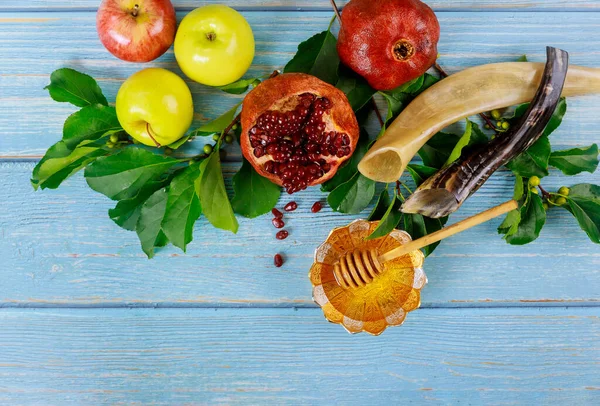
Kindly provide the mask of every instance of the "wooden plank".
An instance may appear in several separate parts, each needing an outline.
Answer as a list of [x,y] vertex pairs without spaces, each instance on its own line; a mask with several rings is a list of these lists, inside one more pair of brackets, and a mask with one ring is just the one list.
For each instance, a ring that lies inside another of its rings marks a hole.
[[[490,11],[505,10],[555,10],[559,11],[589,9],[594,10],[600,8],[599,4],[595,1],[589,0],[572,0],[567,3],[563,0],[438,0],[427,0],[427,4],[436,10],[459,10],[463,11],[482,10]],[[17,0],[4,0],[0,7],[0,11],[44,10],[48,11],[95,10],[98,6],[98,0],[71,0],[67,2],[63,0],[31,0],[24,2]],[[330,10],[330,5],[328,0],[245,0],[229,0],[226,5],[243,10],[267,10],[274,9],[297,10]],[[190,10],[206,4],[222,4],[222,0],[171,0],[178,10]],[[341,7],[349,0],[337,0],[336,3]]]
[[[240,218],[240,230],[237,235],[214,229],[203,218],[197,223],[193,240],[186,255],[173,247],[162,250],[153,260],[147,260],[141,250],[136,235],[118,228],[107,216],[107,211],[114,203],[90,190],[80,175],[68,181],[59,190],[34,192],[28,182],[34,163],[1,163],[0,168],[0,201],[4,202],[0,215],[0,258],[4,259],[0,271],[0,306],[82,306],[86,305],[135,306],[313,306],[307,273],[311,264],[314,250],[326,237],[331,228],[344,225],[359,217],[333,213],[328,207],[316,215],[309,212],[312,203],[325,197],[316,187],[293,196],[300,208],[285,217],[290,236],[286,241],[276,241],[269,215],[252,220]],[[589,241],[568,212],[557,209],[550,211],[548,223],[537,243],[522,247],[509,246],[495,232],[500,220],[495,220],[447,240],[425,263],[430,283],[422,293],[423,307],[530,305],[534,301],[546,306],[561,303],[586,305],[600,302],[600,249]],[[456,221],[504,201],[512,195],[513,179],[507,171],[500,171],[450,220]],[[571,179],[555,175],[544,180],[544,186],[554,191],[561,185],[588,181],[598,183],[598,175],[583,176]],[[284,268],[276,269],[272,264],[273,255],[281,251],[287,259]],[[228,183],[238,164],[230,163],[225,166]],[[280,207],[292,199],[286,195],[281,198]]]
[[[74,109],[66,105],[53,102],[44,90],[50,72],[60,67],[71,66],[96,76],[109,99],[113,100],[122,81],[132,73],[145,66],[161,66],[179,72],[171,50],[155,63],[149,65],[131,64],[119,61],[107,53],[98,41],[92,12],[68,13],[57,12],[49,14],[31,13],[6,13],[0,22],[0,132],[3,136],[0,145],[0,157],[16,157],[39,158],[60,136],[64,120]],[[525,52],[533,60],[544,60],[544,46],[550,44],[570,50],[573,63],[591,66],[600,66],[600,39],[596,34],[600,26],[600,13],[459,13],[445,12],[439,14],[443,32],[440,48],[441,55],[440,62],[451,72],[482,63],[514,60]],[[246,16],[254,28],[257,41],[257,53],[254,64],[248,75],[264,75],[284,65],[295,53],[297,44],[309,36],[326,28],[331,17],[330,13],[322,12],[297,13],[293,12],[245,12]],[[573,146],[597,140],[597,112],[600,107],[600,96],[570,100],[570,110],[559,134],[556,145]],[[198,122],[219,116],[240,98],[194,83],[190,83],[195,100]]]
[[402,404],[408,401],[423,404],[597,404],[600,397],[599,363],[600,312],[598,308],[556,308],[552,309],[471,309],[423,310],[410,314],[403,326],[386,331],[382,337],[350,336],[340,327],[326,322],[318,309],[272,309],[116,310],[0,310],[0,401],[4,404],[35,405],[40,404],[294,404]]

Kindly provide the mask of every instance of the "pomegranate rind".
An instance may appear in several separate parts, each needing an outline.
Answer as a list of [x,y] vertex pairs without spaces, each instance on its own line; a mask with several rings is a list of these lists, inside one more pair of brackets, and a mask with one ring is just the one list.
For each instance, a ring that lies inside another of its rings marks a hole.
[[[434,64],[437,57],[437,45],[440,35],[439,21],[431,8],[419,0],[390,0],[386,1],[352,0],[344,7],[341,18],[341,27],[338,38],[337,47],[340,61],[365,78],[372,87],[378,90],[391,90],[422,75]],[[400,41],[407,41],[413,46],[414,54],[406,60],[398,61],[393,54],[394,45]]]
[[263,82],[247,94],[243,102],[241,116],[242,131],[240,143],[243,155],[260,175],[281,186],[282,182],[281,178],[266,171],[263,166],[257,163],[257,159],[253,154],[253,149],[250,144],[249,132],[261,115],[266,112],[282,106],[282,102],[293,96],[311,92],[318,97],[325,97],[332,102],[332,107],[328,114],[335,131],[349,135],[351,152],[345,156],[328,162],[332,168],[326,173],[312,182],[308,186],[320,184],[332,178],[341,164],[350,158],[355,151],[359,136],[359,127],[356,117],[346,96],[342,91],[314,76],[302,73],[285,73]]

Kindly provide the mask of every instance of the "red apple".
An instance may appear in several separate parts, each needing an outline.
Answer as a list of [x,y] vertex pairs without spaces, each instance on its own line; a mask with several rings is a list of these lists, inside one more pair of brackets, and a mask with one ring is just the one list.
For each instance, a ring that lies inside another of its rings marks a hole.
[[102,43],[110,53],[123,60],[133,62],[149,62],[164,54],[174,41],[176,29],[176,17],[174,7],[169,0],[103,0],[97,14],[97,30]]

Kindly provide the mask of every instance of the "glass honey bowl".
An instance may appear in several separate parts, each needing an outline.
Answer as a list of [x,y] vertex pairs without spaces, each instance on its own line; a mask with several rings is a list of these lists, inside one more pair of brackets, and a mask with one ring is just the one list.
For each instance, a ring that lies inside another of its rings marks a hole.
[[327,320],[341,325],[350,333],[366,332],[378,336],[389,326],[402,325],[407,313],[418,308],[420,304],[420,290],[428,281],[423,270],[424,254],[419,250],[413,251],[393,260],[383,263],[383,270],[367,280],[361,280],[361,284],[349,283],[334,271],[334,266],[345,254],[358,250],[362,251],[375,249],[381,254],[411,241],[410,234],[396,229],[386,236],[370,240],[366,239],[375,229],[379,222],[373,221],[357,220],[346,226],[334,229],[323,244],[316,249],[314,262],[309,273],[309,277],[313,286],[313,299],[322,309]]

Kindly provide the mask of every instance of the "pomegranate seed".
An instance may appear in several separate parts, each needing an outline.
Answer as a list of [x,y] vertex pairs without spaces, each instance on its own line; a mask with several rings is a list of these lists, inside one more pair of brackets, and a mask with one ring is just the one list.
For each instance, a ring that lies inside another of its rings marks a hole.
[[324,120],[333,106],[332,101],[324,97],[320,97],[311,93],[303,93],[283,104],[287,106],[293,106],[295,100],[295,107],[287,111],[273,110],[267,111],[260,116],[249,131],[250,141],[255,158],[260,158],[267,155],[272,159],[264,163],[265,171],[278,176],[289,194],[305,189],[331,169],[330,165],[323,162],[323,156],[343,157],[349,155],[351,141],[348,134],[331,131],[326,131],[327,124]]
[[274,163],[273,161],[269,161],[265,163],[264,167],[265,171],[266,171],[270,173],[274,173]]
[[342,136],[338,134],[335,139],[333,143],[334,144],[336,148],[340,148],[342,145],[343,140]]
[[341,138],[342,138],[342,146],[348,146],[350,143],[350,139],[348,135],[347,134],[343,134]]
[[270,155],[272,155],[279,151],[277,150],[279,149],[277,144],[273,143],[272,144],[268,144],[266,148],[266,152]]
[[281,218],[277,218],[277,217],[272,219],[272,223],[274,227],[280,229],[278,228],[282,228],[286,225],[285,224]]
[[316,201],[311,208],[311,212],[313,213],[317,213],[322,209],[322,205],[320,201]]
[[296,202],[292,201],[287,204],[286,205],[284,208],[285,211],[290,212],[296,210],[297,208],[298,207]]
[[283,213],[277,209],[275,208],[274,207],[271,211],[274,217],[277,218],[281,219],[283,217]]
[[277,267],[281,267],[283,264],[283,259],[281,255],[280,254],[276,254],[274,257],[274,265]]
[[276,234],[276,238],[279,240],[283,240],[287,238],[289,234],[289,232],[285,230],[281,230]]

